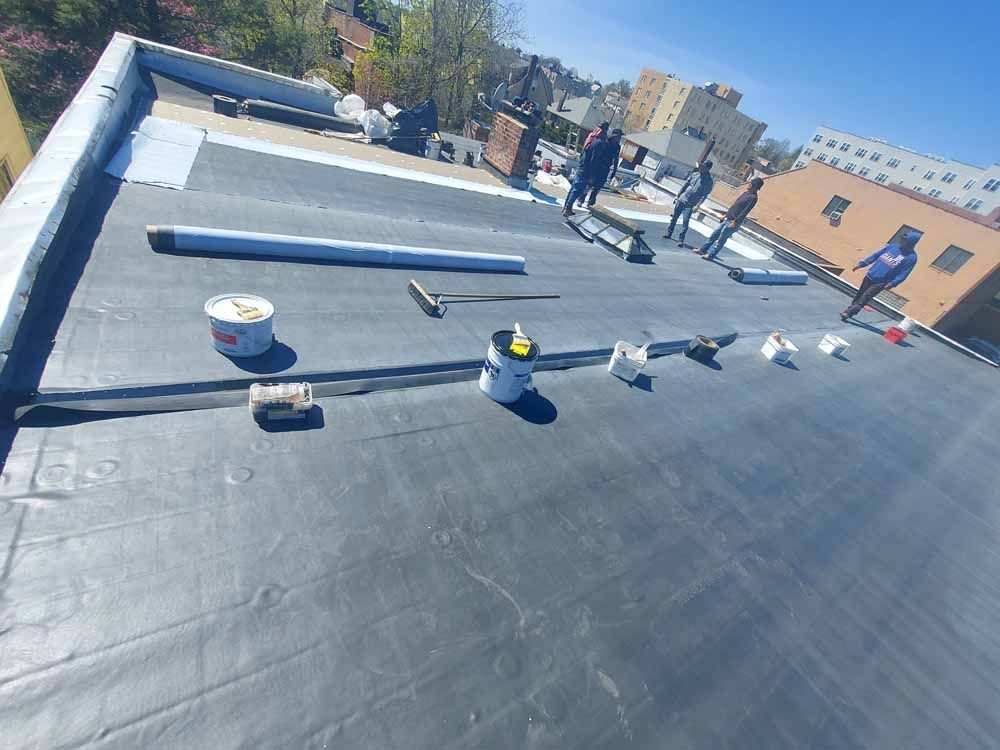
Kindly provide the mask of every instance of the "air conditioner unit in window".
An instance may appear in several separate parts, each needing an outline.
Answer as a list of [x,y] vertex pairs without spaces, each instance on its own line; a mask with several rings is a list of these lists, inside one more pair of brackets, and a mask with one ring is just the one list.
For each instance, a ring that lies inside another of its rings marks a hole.
[[843,215],[843,213],[839,211],[833,211],[829,216],[830,224],[833,226],[839,226]]

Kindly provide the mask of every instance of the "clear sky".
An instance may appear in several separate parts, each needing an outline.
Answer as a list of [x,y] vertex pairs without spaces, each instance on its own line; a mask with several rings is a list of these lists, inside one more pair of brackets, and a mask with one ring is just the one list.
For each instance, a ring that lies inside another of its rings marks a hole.
[[626,78],[634,82],[643,66],[656,68],[698,83],[711,80],[729,83],[745,94],[739,109],[769,125],[764,137],[788,138],[798,146],[821,124],[866,136],[881,137],[894,144],[983,166],[1000,161],[1000,4],[994,0],[963,0],[948,2],[882,0],[823,2],[712,0],[622,0],[524,0],[528,40],[520,45],[526,50],[560,57],[564,64],[605,82]]

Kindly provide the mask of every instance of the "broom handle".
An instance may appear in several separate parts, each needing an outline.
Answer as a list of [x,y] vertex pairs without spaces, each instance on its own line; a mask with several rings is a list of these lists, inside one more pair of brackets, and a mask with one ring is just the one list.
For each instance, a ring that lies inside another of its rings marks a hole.
[[446,297],[455,298],[459,297],[464,298],[489,299],[529,299],[560,298],[559,294],[548,293],[542,294],[513,294],[501,293],[495,294],[436,292],[431,294],[439,299]]

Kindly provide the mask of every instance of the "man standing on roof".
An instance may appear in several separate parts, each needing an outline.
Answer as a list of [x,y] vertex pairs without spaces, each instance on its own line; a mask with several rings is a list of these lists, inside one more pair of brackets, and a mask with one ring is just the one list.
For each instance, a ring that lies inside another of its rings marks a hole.
[[[622,130],[615,128],[610,134],[600,150],[594,156],[593,170],[589,185],[591,191],[587,203],[588,207],[594,206],[598,195],[603,186],[609,179],[613,179],[617,171],[621,147]],[[582,204],[584,198],[582,194],[578,200]]]
[[692,251],[701,255],[706,260],[714,260],[727,241],[739,228],[757,203],[758,193],[765,182],[760,178],[756,177],[750,181],[746,191],[738,197],[728,209],[723,220],[702,247]]
[[841,320],[845,321],[854,316],[878,294],[883,290],[892,289],[900,284],[908,277],[915,265],[918,257],[915,251],[915,247],[922,234],[914,229],[904,234],[897,244],[890,244],[861,260],[852,270],[871,266],[852,301],[851,305],[841,313]]
[[678,218],[684,217],[677,245],[685,248],[684,242],[692,213],[710,193],[714,185],[710,172],[713,164],[710,160],[698,165],[696,170],[692,171],[678,193],[670,223],[664,238],[671,239]]
[[586,144],[570,190],[567,196],[562,214],[565,218],[574,215],[572,208],[574,202],[584,197],[588,185],[595,174],[596,158],[603,149],[607,141],[606,132],[599,127],[599,131],[591,141],[588,135],[589,146]]

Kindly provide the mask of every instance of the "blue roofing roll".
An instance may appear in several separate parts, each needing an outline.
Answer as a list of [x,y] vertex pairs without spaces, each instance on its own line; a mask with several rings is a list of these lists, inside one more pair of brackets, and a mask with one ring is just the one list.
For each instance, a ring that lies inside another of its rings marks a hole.
[[180,251],[238,256],[257,256],[341,262],[490,271],[519,273],[524,271],[525,258],[521,256],[494,254],[323,238],[303,237],[234,230],[175,225],[169,226],[147,226],[147,237],[152,248],[161,251]]
[[728,275],[733,279],[742,283],[749,284],[784,285],[805,285],[808,280],[808,274],[802,271],[792,270],[768,270],[752,268],[733,268]]

